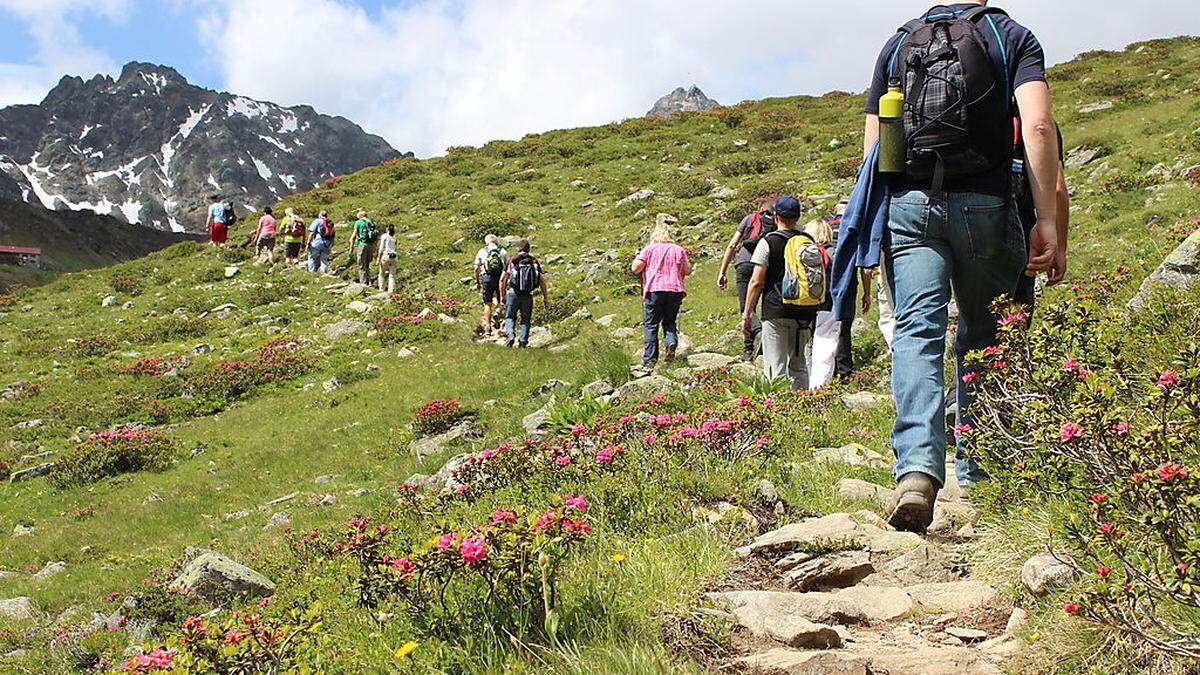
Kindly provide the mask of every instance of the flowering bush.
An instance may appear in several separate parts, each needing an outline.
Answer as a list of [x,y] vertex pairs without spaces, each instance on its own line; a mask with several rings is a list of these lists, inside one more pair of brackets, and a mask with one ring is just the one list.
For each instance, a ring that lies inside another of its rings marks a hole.
[[463,408],[459,399],[451,399],[449,400],[433,400],[416,409],[414,413],[415,417],[413,424],[415,431],[422,436],[429,436],[439,434],[449,430],[462,420],[470,417],[474,414],[470,410]]
[[220,408],[261,386],[291,380],[309,371],[315,362],[314,358],[303,356],[303,344],[295,338],[282,337],[270,340],[261,347],[253,359],[221,362],[189,379],[188,384],[194,396],[208,400],[210,406]]
[[143,291],[141,285],[143,280],[141,276],[136,274],[128,274],[124,275],[115,275],[108,278],[108,282],[110,286],[114,291],[135,297]]
[[124,429],[115,431],[93,434],[73,448],[59,456],[50,475],[51,481],[60,488],[91,483],[106,477],[144,470],[161,470],[167,468],[175,455],[174,443],[160,431],[141,429]]
[[1046,309],[1044,325],[1027,330],[1027,314],[1010,310],[1000,327],[1001,344],[971,358],[974,376],[966,383],[980,396],[974,422],[959,429],[1006,491],[1029,497],[1047,493],[1063,496],[1077,506],[1066,528],[1073,550],[1069,562],[1088,578],[1077,599],[1064,607],[1068,612],[1134,635],[1162,651],[1200,658],[1200,640],[1185,613],[1200,610],[1200,424],[1200,347],[1189,345],[1171,366],[1148,374],[1139,356],[1130,359],[1100,327],[1094,309],[1085,302]]
[[195,616],[188,617],[168,644],[135,655],[122,665],[122,671],[140,673],[163,671],[182,673],[236,673],[247,674],[293,672],[312,672],[306,665],[319,641],[319,630],[322,624],[322,606],[317,601],[305,610],[294,609],[278,617],[239,611],[232,612],[225,621],[220,623]]
[[418,314],[427,308],[445,313],[454,317],[466,310],[466,305],[459,299],[449,296],[428,291],[418,293],[408,293],[400,292],[392,294],[389,299],[392,304],[396,305],[399,312],[407,314]]
[[145,357],[134,363],[122,367],[120,372],[125,375],[142,376],[163,376],[182,367],[186,362],[185,358],[176,354],[166,357]]
[[443,532],[410,550],[391,554],[388,539],[394,530],[385,525],[373,526],[365,519],[355,519],[349,522],[349,536],[341,550],[361,564],[360,601],[369,608],[394,598],[408,606],[414,621],[435,633],[452,634],[456,625],[467,616],[477,616],[521,634],[540,630],[553,638],[557,625],[558,575],[571,550],[589,534],[592,528],[585,516],[589,504],[584,496],[567,496],[560,507],[538,514],[523,514],[516,509],[498,508],[485,523]]
[[376,318],[374,322],[380,342],[385,345],[410,344],[428,343],[440,338],[443,333],[444,324],[432,313],[404,313]]
[[81,358],[105,355],[115,347],[115,341],[113,337],[104,333],[96,333],[68,339],[68,344],[75,356]]
[[0,294],[0,309],[4,309],[10,307],[15,304],[16,300],[16,296],[12,294]]

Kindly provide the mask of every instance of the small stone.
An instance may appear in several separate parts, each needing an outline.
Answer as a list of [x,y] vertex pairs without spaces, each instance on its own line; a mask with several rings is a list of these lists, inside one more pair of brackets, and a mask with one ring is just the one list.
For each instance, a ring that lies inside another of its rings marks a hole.
[[781,497],[777,487],[769,479],[762,479],[756,484],[755,491],[755,496],[759,502],[765,505],[772,506],[781,501]]
[[292,516],[287,512],[282,511],[273,514],[266,523],[263,528],[264,531],[280,528],[290,527],[292,522]]
[[648,189],[640,189],[617,202],[615,206],[624,206],[624,205],[640,201],[644,201],[654,197],[656,193],[652,190]]
[[1111,101],[1106,100],[1086,105],[1078,109],[1079,114],[1089,114],[1113,108],[1115,104]]
[[324,495],[318,503],[318,506],[324,507],[333,506],[336,502],[336,496],[329,494]]
[[877,468],[886,466],[890,463],[883,455],[876,451],[857,443],[852,443],[836,448],[818,448],[813,451],[813,457],[815,461],[822,462],[840,463],[853,466]]
[[369,313],[374,308],[368,303],[360,300],[356,300],[349,303],[346,307],[351,311],[362,314]]
[[841,398],[842,403],[850,410],[854,412],[865,412],[879,407],[892,405],[893,400],[891,396],[886,394],[880,394],[869,392],[844,393]]
[[944,629],[945,633],[966,643],[980,642],[987,638],[987,633],[981,630],[954,626],[949,626]]
[[101,306],[105,308],[111,307],[117,300],[116,296],[109,295],[103,298],[101,302]]
[[549,417],[556,403],[556,397],[552,394],[545,404],[537,410],[524,417],[522,421],[523,428],[530,433],[536,432],[546,426]]
[[240,268],[236,266],[227,266],[224,270],[224,278],[229,279],[235,276],[240,272]]
[[531,398],[540,398],[566,387],[571,383],[556,379],[552,379],[535,388],[531,394]]
[[611,332],[611,336],[616,339],[623,340],[632,338],[639,334],[637,329],[630,327],[620,327]]
[[266,507],[272,507],[292,500],[299,496],[299,492],[293,492],[267,502]]
[[674,391],[676,386],[673,381],[660,375],[650,375],[650,376],[629,382],[622,386],[613,394],[614,400],[621,402],[641,402],[657,395],[665,395]]
[[365,488],[358,488],[360,489],[355,489],[348,492],[346,494],[351,497],[360,498],[371,494],[372,490]]
[[55,463],[46,463],[32,467],[12,472],[9,478],[10,483],[19,483],[49,474],[55,467]]
[[193,354],[198,355],[204,355],[212,352],[213,348],[208,343],[202,343],[195,346],[192,350]]
[[594,399],[611,394],[616,390],[612,383],[606,380],[598,380],[584,386],[581,391],[582,396]]
[[734,660],[732,672],[744,672],[753,675],[869,675],[869,661],[862,656],[844,651],[804,651],[782,648],[775,648]]
[[329,325],[325,327],[324,332],[325,337],[330,341],[336,342],[348,337],[367,332],[369,325],[361,321],[351,320],[344,320]]
[[715,353],[696,353],[687,357],[687,364],[693,368],[707,370],[713,370],[722,368],[731,365],[737,361],[736,357]]
[[485,433],[469,420],[465,420],[445,432],[432,436],[416,439],[409,444],[408,448],[419,460],[442,452],[448,446],[459,441],[475,441],[482,440]]
[[320,484],[327,484],[331,482],[336,479],[337,475],[323,475],[315,478],[313,483]]
[[616,314],[609,314],[601,317],[595,320],[596,323],[602,327],[606,328],[610,328],[617,319],[618,318]]
[[802,591],[844,588],[854,585],[875,571],[870,554],[865,551],[843,551],[820,556],[803,562],[797,565],[783,576],[789,587]]
[[1052,589],[1069,587],[1078,577],[1078,573],[1072,566],[1062,561],[1052,553],[1042,552],[1028,559],[1021,568],[1021,582],[1029,592],[1035,595],[1043,595]]
[[327,379],[322,385],[323,391],[326,393],[333,393],[340,389],[341,385],[335,376],[334,378]]
[[31,577],[34,581],[45,579],[62,573],[67,570],[67,563],[63,561],[47,563],[42,569]]

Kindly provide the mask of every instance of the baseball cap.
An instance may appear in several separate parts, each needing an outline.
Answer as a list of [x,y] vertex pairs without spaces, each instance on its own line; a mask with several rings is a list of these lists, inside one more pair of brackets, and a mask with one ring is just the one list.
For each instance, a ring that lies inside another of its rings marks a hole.
[[777,200],[774,207],[775,213],[780,217],[786,220],[797,220],[802,214],[802,208],[800,203],[795,197],[788,195],[784,195]]

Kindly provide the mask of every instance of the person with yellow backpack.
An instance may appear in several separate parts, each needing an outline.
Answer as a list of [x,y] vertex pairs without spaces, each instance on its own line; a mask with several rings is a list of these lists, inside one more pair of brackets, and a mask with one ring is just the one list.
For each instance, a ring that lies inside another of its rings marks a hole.
[[748,335],[753,329],[753,311],[761,298],[762,342],[765,377],[771,380],[787,376],[793,390],[800,391],[808,388],[808,371],[805,354],[811,339],[817,312],[832,308],[829,279],[830,261],[828,253],[811,235],[796,229],[802,210],[799,200],[791,196],[782,196],[775,204],[774,213],[777,230],[763,237],[756,248],[751,261],[755,266],[741,320],[741,329]]

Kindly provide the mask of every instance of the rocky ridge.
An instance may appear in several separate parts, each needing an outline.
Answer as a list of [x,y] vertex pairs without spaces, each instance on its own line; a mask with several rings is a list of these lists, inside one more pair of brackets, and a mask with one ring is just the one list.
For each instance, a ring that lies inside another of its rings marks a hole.
[[89,210],[161,229],[196,232],[202,228],[207,198],[214,193],[234,202],[237,208],[251,210],[276,202],[282,197],[319,186],[328,179],[400,156],[387,142],[343,118],[319,114],[309,106],[286,107],[195,86],[172,68],[137,62],[127,64],[117,79],[99,75],[88,80],[65,76],[40,104],[0,108],[0,196],[42,205],[50,209]]
[[648,111],[647,116],[667,116],[678,113],[685,112],[707,111],[721,106],[718,102],[708,97],[695,84],[687,89],[679,87],[670,93],[658,99],[652,108]]

